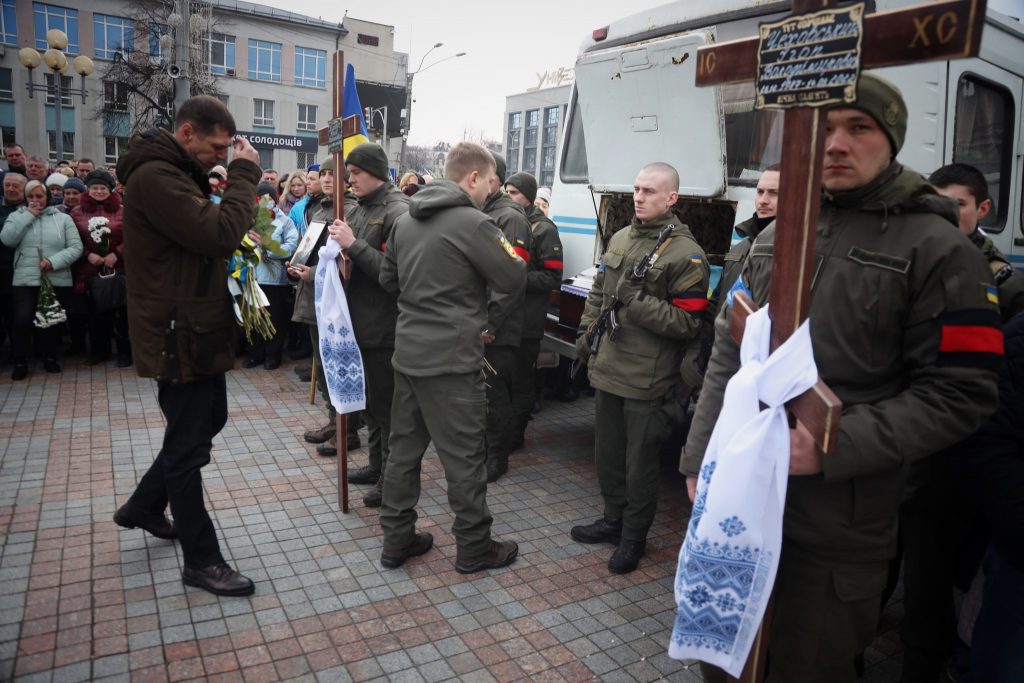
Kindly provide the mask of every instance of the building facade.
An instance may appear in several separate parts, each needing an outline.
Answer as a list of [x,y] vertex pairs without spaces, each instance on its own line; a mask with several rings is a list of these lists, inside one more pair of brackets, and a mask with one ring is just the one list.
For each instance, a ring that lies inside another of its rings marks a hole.
[[[405,126],[407,55],[394,51],[394,27],[347,17],[339,24],[241,0],[192,1],[193,16],[199,15],[203,69],[214,79],[221,98],[233,113],[240,133],[248,136],[261,154],[261,165],[284,172],[306,167],[327,156],[326,148],[317,146],[317,132],[332,116],[331,54],[340,48],[355,71],[362,106],[371,114],[365,119],[372,140],[387,139],[388,156],[396,167]],[[30,97],[25,86],[28,70],[18,62],[18,49],[28,47],[46,50],[46,31],[56,27],[68,34],[67,56],[86,55],[96,62],[95,72],[84,80],[89,99],[64,96],[61,118],[64,159],[88,157],[100,164],[112,164],[127,146],[132,120],[124,89],[103,79],[113,59],[170,60],[170,47],[157,38],[167,28],[142,20],[138,3],[121,0],[51,0],[0,0],[0,135],[5,143],[17,141],[29,152],[56,161],[55,106],[53,90]],[[44,64],[34,70],[33,81],[52,83],[52,73]],[[65,86],[80,88],[81,79],[69,68],[62,80]]]
[[508,174],[523,171],[533,174],[537,179],[540,186],[551,187],[556,172],[562,134],[572,84],[530,90],[526,92],[507,96],[504,126],[504,141],[503,152],[506,159]]

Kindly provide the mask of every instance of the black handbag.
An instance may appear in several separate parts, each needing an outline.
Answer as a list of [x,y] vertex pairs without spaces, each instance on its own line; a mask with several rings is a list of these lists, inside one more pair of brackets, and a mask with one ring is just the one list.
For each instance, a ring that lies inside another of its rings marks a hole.
[[100,274],[89,278],[88,283],[89,295],[95,311],[101,313],[116,310],[127,305],[127,297],[125,277],[123,273],[104,267]]

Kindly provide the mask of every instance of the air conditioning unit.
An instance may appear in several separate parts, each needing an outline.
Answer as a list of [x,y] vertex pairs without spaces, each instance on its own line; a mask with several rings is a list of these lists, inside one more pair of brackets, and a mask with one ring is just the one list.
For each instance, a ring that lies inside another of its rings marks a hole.
[[226,68],[225,73],[226,76],[233,77],[237,74],[234,68]]

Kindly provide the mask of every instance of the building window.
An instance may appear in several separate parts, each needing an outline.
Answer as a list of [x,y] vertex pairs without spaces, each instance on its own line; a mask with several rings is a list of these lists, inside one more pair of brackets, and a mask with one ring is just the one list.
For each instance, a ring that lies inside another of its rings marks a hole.
[[549,170],[553,171],[555,167],[555,147],[544,147],[543,151],[542,166],[542,170]]
[[48,30],[56,28],[64,31],[68,37],[68,44],[65,50],[66,54],[78,54],[79,50],[78,19],[78,10],[35,2],[33,8],[35,49],[45,50],[49,47],[45,37]]
[[534,128],[538,127],[539,123],[539,110],[531,110],[527,112],[527,119],[526,128]]
[[[73,83],[72,76],[61,76],[61,82],[62,91],[61,98],[62,107],[73,107],[73,100],[69,94],[67,94]],[[52,73],[46,73],[44,76],[47,89],[46,104],[52,106],[55,104],[55,99],[54,78]]]
[[281,82],[281,44],[272,42],[253,39],[248,40],[248,79],[255,80]]
[[161,36],[166,35],[170,36],[169,28],[167,25],[156,23],[150,23],[148,28],[149,32],[149,54],[156,62],[165,59],[170,55],[164,53],[164,50],[160,43]]
[[116,52],[121,51],[131,53],[133,46],[134,22],[130,19],[96,13],[94,17],[94,41],[95,57],[102,59],[113,59]]
[[270,100],[254,99],[254,107],[253,126],[274,127],[274,101]]
[[229,96],[225,94],[216,94],[215,97],[219,100],[226,106],[228,106],[229,102]]
[[326,51],[301,47],[295,47],[295,85],[321,88],[326,88],[325,71]]
[[1012,93],[1004,87],[971,74],[964,74],[959,79],[957,91],[953,152],[953,162],[969,164],[976,167],[986,177],[993,206],[991,211],[981,222],[982,226],[991,232],[1003,230],[1007,219],[1013,151],[1014,122],[1017,115],[1014,110],[1014,99]]
[[305,152],[299,151],[297,154],[297,169],[306,169],[310,166],[316,164],[316,154],[312,152]]
[[545,126],[557,126],[558,122],[558,106],[554,106],[545,109]]
[[104,81],[104,98],[103,109],[107,112],[128,112],[128,92],[126,83],[112,81]]
[[[62,139],[63,143],[62,158],[68,160],[72,160],[76,158],[74,146],[74,132],[62,132]],[[56,147],[56,135],[55,131],[47,131],[48,151],[48,160],[52,162],[57,162]]]
[[11,68],[0,68],[0,100],[12,101],[14,99],[13,86],[13,73]]
[[105,139],[105,164],[116,164],[121,155],[127,151],[129,138],[125,137],[107,136]]
[[379,39],[377,36],[373,36],[365,34],[357,34],[357,43],[365,45],[374,46],[374,47],[379,46]]
[[535,148],[525,148],[523,154],[523,171],[531,173],[535,173],[537,164],[537,152]]
[[317,126],[316,120],[317,114],[317,105],[298,104],[298,115],[297,130],[302,131],[317,131]]
[[211,73],[221,75],[235,76],[236,63],[236,36],[217,33],[212,33],[207,36],[207,49],[208,63]]
[[554,171],[544,171],[542,170],[540,178],[540,187],[550,187],[553,183],[554,175]]
[[8,44],[16,44],[17,41],[15,0],[2,0],[2,12],[0,12],[0,42]]
[[273,160],[273,149],[259,149],[258,151],[261,168],[269,169],[274,167]]
[[525,134],[524,147],[537,147],[538,130],[535,128],[529,128],[525,130]]
[[522,120],[522,112],[514,112],[509,115],[509,130],[517,130],[521,128]]
[[0,144],[4,145],[16,143],[16,129],[12,126],[0,126]]

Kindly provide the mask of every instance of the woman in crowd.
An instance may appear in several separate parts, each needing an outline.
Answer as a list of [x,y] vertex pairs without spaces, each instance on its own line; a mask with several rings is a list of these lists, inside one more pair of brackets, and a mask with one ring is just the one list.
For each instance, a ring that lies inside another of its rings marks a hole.
[[120,195],[114,191],[115,179],[104,170],[94,170],[87,175],[85,181],[87,193],[81,197],[79,205],[70,212],[84,247],[84,256],[74,267],[74,288],[77,295],[85,297],[88,322],[90,349],[88,364],[103,363],[110,357],[112,332],[116,334],[116,345],[118,354],[117,367],[129,367],[132,361],[127,331],[127,313],[125,308],[102,312],[97,310],[89,292],[90,280],[101,275],[124,272],[123,248],[123,205]]
[[57,208],[62,212],[68,214],[79,205],[82,195],[86,192],[86,188],[83,182],[75,176],[67,180],[63,187],[62,202]]
[[243,368],[252,368],[263,363],[265,369],[272,370],[280,366],[282,358],[282,351],[292,310],[290,297],[291,285],[287,277],[284,262],[292,256],[299,241],[298,232],[292,220],[276,206],[279,197],[272,183],[264,182],[257,187],[257,197],[268,196],[274,213],[272,239],[279,243],[281,254],[274,254],[264,248],[257,233],[251,231],[248,236],[259,246],[261,259],[256,269],[257,281],[270,303],[270,314],[275,333],[272,339],[266,340],[258,335],[254,336],[249,356],[243,364]]
[[69,177],[59,172],[55,172],[47,176],[46,183],[50,196],[50,203],[55,206],[60,206],[63,202],[63,188]]
[[287,176],[286,192],[283,190],[279,193],[281,197],[279,207],[284,214],[288,215],[295,204],[299,202],[306,194],[307,189],[304,171],[296,170]]
[[551,192],[551,189],[547,187],[542,187],[538,189],[534,204],[547,216],[549,216]]
[[[80,237],[71,218],[49,204],[49,194],[43,182],[32,180],[25,185],[25,194],[27,203],[8,217],[0,234],[0,241],[15,251],[12,296],[13,335],[11,340],[12,380],[22,380],[28,375],[28,348],[32,333],[42,273],[46,273],[60,300],[66,300],[72,285],[70,266],[79,258],[83,249]],[[57,337],[57,325],[41,329],[39,336],[45,371],[58,374],[61,370],[56,357]]]

